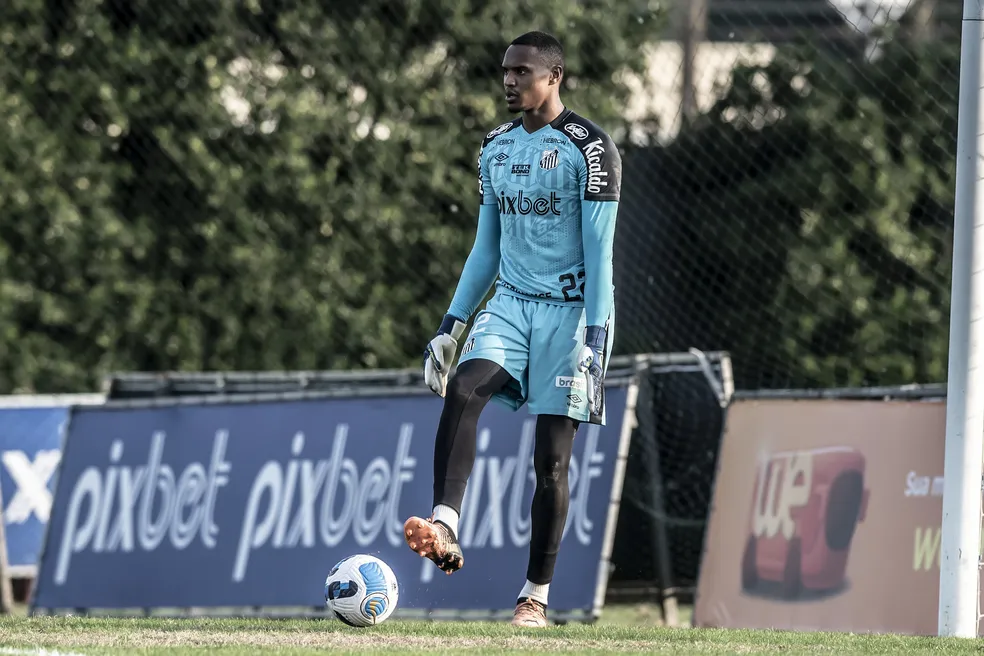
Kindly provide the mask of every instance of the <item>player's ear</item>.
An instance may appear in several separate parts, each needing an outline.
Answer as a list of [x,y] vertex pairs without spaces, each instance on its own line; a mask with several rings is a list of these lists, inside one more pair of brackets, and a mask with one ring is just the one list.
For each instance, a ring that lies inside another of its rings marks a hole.
[[563,78],[564,68],[560,65],[556,65],[551,68],[551,73],[549,81],[551,85],[559,85]]

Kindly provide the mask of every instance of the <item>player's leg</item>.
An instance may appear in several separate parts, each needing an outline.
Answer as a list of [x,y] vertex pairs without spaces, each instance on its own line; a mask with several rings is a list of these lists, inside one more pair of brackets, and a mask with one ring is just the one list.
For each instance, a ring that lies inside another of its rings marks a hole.
[[476,318],[471,332],[465,342],[456,372],[449,381],[435,442],[434,463],[434,506],[431,518],[411,517],[405,522],[404,533],[408,546],[423,557],[427,557],[448,574],[460,569],[464,561],[460,546],[457,541],[457,525],[467,482],[475,462],[477,425],[480,414],[491,398],[518,409],[524,402],[527,376],[528,331],[524,307],[518,299],[496,296]]
[[502,366],[489,360],[471,359],[461,364],[450,381],[436,436],[433,466],[434,476],[433,496],[436,513],[441,505],[459,512],[465,493],[467,481],[473,468],[476,456],[477,424],[482,411],[494,394],[500,391],[514,379]]
[[552,578],[569,503],[567,472],[577,425],[592,420],[587,403],[585,375],[577,371],[577,361],[584,337],[584,308],[538,303],[533,316],[533,337],[530,346],[529,385],[529,411],[538,416],[534,462],[541,462],[537,467],[537,491],[534,496],[534,508],[531,514],[532,529],[528,575],[514,615],[514,624],[526,626],[544,625],[549,583]]
[[534,466],[536,482],[531,511],[531,535],[526,583],[520,592],[514,614],[513,624],[523,626],[545,626],[549,591],[569,509],[570,495],[568,475],[575,435],[579,422],[567,416],[541,415],[537,419],[534,452]]
[[449,575],[464,565],[463,554],[457,540],[459,514],[466,487],[476,456],[477,422],[482,411],[492,396],[512,380],[510,374],[498,364],[485,359],[473,359],[459,365],[449,382],[435,440],[433,512],[431,518],[411,517],[405,522],[404,531],[408,546],[421,556],[428,558]]

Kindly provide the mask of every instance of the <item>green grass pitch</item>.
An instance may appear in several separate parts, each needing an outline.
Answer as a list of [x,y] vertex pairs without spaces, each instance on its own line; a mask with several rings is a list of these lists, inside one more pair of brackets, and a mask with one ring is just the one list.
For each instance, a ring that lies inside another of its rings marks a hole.
[[607,653],[738,654],[826,654],[835,655],[984,654],[981,641],[885,635],[859,635],[660,627],[657,614],[644,607],[607,607],[602,619],[594,625],[570,624],[533,630],[515,628],[501,622],[438,622],[391,620],[380,626],[367,629],[351,629],[334,620],[107,618],[81,617],[25,617],[20,614],[0,618],[0,655],[47,656],[238,654],[303,655],[328,651],[357,654],[386,652],[424,654],[453,653]]

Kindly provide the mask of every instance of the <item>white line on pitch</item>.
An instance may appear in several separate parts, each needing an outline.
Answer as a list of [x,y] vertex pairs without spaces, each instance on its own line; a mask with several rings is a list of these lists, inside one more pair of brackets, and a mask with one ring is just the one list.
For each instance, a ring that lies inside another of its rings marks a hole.
[[0,647],[0,654],[15,656],[84,656],[83,654],[75,652],[66,652],[53,650],[49,650],[41,648],[27,649]]

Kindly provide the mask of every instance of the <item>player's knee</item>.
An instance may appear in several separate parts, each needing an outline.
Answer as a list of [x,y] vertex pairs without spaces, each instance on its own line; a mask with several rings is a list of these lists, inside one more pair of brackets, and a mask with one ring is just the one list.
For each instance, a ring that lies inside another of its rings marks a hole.
[[487,395],[484,389],[479,389],[483,380],[485,372],[476,367],[464,366],[470,363],[464,363],[449,381],[447,391],[447,401],[463,412],[480,411],[484,406],[487,400]]
[[491,397],[509,383],[511,377],[505,369],[496,363],[485,360],[469,360],[460,364],[449,380],[445,396],[445,412],[452,416],[463,417],[471,421],[477,421],[480,413]]
[[533,469],[536,473],[537,480],[543,485],[555,485],[566,482],[571,459],[570,448],[565,448],[561,445],[551,446],[554,448],[545,448],[537,449],[533,458]]
[[454,404],[456,407],[463,408],[467,407],[470,397],[474,396],[475,386],[467,377],[460,374],[460,372],[449,380],[446,395],[447,402]]
[[568,459],[565,459],[562,454],[544,454],[539,458],[534,458],[534,467],[537,478],[538,485],[546,487],[555,487],[564,485],[568,482],[569,463]]
[[544,415],[538,418],[536,441],[534,452],[534,469],[537,475],[538,482],[542,485],[552,486],[562,483],[566,485],[577,422],[568,417]]

